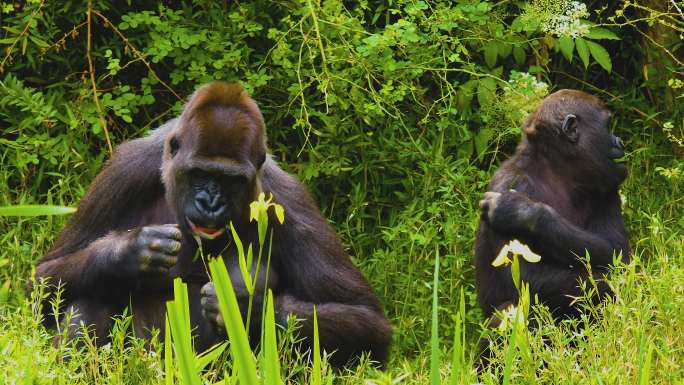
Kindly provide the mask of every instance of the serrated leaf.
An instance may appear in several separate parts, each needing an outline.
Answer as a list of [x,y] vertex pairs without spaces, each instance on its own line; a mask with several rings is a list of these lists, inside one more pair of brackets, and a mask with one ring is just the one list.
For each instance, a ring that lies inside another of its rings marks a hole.
[[585,40],[579,37],[575,39],[575,43],[577,50],[579,56],[583,63],[585,68],[587,68],[589,64],[589,49]]
[[488,42],[484,47],[484,54],[485,62],[489,68],[493,68],[496,64],[497,57],[498,53],[498,45],[494,42]]
[[496,89],[496,81],[491,78],[483,78],[478,80],[478,84],[477,95],[478,101],[481,106],[485,106],[489,104],[494,98]]
[[594,42],[590,41],[586,41],[592,56],[609,74],[612,69],[612,62],[609,54],[607,50],[600,45]]
[[574,41],[571,37],[567,36],[561,36],[558,40],[559,47],[563,55],[568,61],[572,62],[573,54],[575,45]]
[[620,40],[620,38],[616,34],[609,30],[605,28],[597,27],[592,27],[587,34],[583,35],[587,38],[591,39],[595,39]]

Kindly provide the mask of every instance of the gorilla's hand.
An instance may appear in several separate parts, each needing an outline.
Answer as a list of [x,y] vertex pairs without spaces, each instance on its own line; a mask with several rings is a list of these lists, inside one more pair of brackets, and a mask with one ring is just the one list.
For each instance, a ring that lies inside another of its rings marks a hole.
[[225,324],[222,316],[220,312],[218,300],[213,282],[208,282],[202,287],[200,292],[201,298],[202,315],[209,323],[217,334],[224,337],[226,334]]
[[[213,282],[208,282],[202,287],[200,292],[201,298],[202,313],[206,320],[210,323],[217,334],[221,335],[225,335],[225,326],[224,321],[220,313],[217,295]],[[243,321],[247,318],[250,299],[250,295],[244,282],[238,266],[235,264],[229,266],[229,272],[240,311]],[[260,324],[262,307],[264,298],[263,293],[263,286],[265,282],[264,272],[265,266],[260,272],[259,279],[256,283],[252,297],[252,311],[250,315],[250,323],[257,326]],[[269,287],[274,288],[277,281],[277,275],[272,271],[269,275]]]
[[[202,313],[204,317],[210,324],[214,330],[219,335],[225,335],[225,325],[224,320],[220,312],[218,299],[216,294],[216,290],[213,282],[207,282],[201,289],[200,293],[201,299]],[[250,298],[249,294],[244,285],[233,285],[243,322],[247,316]],[[254,324],[256,320],[261,320],[258,316],[261,312],[261,295],[255,292],[252,305],[251,323]]]
[[497,231],[506,234],[512,234],[520,232],[530,232],[534,231],[539,217],[547,207],[545,204],[533,201],[523,194],[512,190],[502,193],[489,191],[485,193],[483,198],[479,203],[482,219],[486,221]]
[[173,224],[168,224],[164,225],[159,225],[145,226],[125,233],[128,237],[126,250],[119,256],[118,261],[122,268],[129,271],[134,276],[141,274],[159,276],[168,276],[170,268],[174,266],[177,262],[177,256],[181,247],[181,233],[177,225]]

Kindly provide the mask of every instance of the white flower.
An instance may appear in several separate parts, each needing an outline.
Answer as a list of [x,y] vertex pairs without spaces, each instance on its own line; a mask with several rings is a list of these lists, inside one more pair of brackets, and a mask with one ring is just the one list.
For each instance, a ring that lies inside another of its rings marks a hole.
[[500,330],[504,331],[510,327],[515,321],[524,322],[524,313],[515,306],[511,304],[505,309],[501,311],[501,321],[498,327]]
[[515,256],[521,256],[528,262],[532,263],[536,263],[541,260],[541,256],[535,253],[526,245],[522,243],[516,239],[510,240],[510,242],[503,246],[499,253],[492,263],[492,266],[497,267],[503,266],[512,263],[511,259],[507,256],[511,253]]
[[580,37],[589,32],[589,25],[581,23],[581,19],[587,17],[589,14],[586,6],[584,3],[577,1],[569,1],[562,7],[563,11],[559,14],[551,16],[542,22],[542,30],[558,36]]

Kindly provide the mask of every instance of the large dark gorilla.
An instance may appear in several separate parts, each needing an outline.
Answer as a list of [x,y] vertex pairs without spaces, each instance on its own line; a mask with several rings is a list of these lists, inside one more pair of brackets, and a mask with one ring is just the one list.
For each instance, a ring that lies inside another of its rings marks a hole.
[[[36,277],[64,284],[66,305],[78,314],[76,320],[92,326],[100,344],[107,340],[112,317],[131,306],[136,334],[145,336],[152,327],[164,328],[165,301],[172,298],[172,278],[181,276],[189,285],[191,321],[195,328],[195,348],[201,350],[224,338],[223,323],[218,311],[214,289],[197,254],[196,236],[200,236],[204,255],[223,255],[244,313],[249,296],[240,275],[234,245],[225,229],[231,220],[243,242],[258,245],[256,224],[249,221],[249,204],[259,192],[272,193],[275,201],[285,207],[285,225],[274,225],[273,246],[268,286],[274,291],[277,323],[285,323],[290,313],[302,320],[300,332],[307,344],[312,336],[313,308],[316,304],[321,347],[333,354],[333,364],[340,365],[367,351],[375,361],[385,362],[391,335],[391,328],[374,293],[360,272],[354,267],[331,228],[304,187],[294,178],[283,171],[267,154],[263,118],[255,102],[238,85],[215,82],[200,88],[188,101],[181,116],[156,129],[150,136],[122,144],[91,186],[70,223],[63,231],[54,247],[36,266]],[[256,292],[256,303],[262,301],[264,292]],[[258,288],[264,288],[264,275],[260,274]]]
[[628,243],[622,217],[618,188],[626,176],[626,165],[615,161],[624,155],[622,141],[608,131],[611,114],[599,99],[580,91],[562,90],[547,97],[538,109],[527,120],[523,128],[524,135],[514,155],[495,173],[480,205],[482,214],[475,247],[475,262],[478,299],[485,316],[490,317],[496,309],[502,309],[518,303],[518,295],[511,276],[510,267],[493,267],[492,262],[504,244],[513,239],[520,240],[542,257],[540,263],[531,263],[521,260],[520,279],[529,284],[531,297],[537,296],[558,317],[578,315],[578,310],[573,304],[573,298],[581,295],[580,282],[589,278],[589,272],[582,263],[586,253],[590,255],[591,271],[598,283],[598,299],[611,292],[603,279],[616,254],[625,262],[629,259]]

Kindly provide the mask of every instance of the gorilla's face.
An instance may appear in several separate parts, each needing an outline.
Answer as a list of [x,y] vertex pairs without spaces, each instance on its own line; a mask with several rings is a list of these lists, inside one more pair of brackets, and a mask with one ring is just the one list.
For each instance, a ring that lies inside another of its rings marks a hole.
[[249,203],[257,196],[257,171],[263,161],[254,161],[254,152],[261,153],[256,159],[262,159],[265,155],[265,148],[257,148],[262,141],[253,141],[253,123],[245,113],[236,108],[208,107],[191,114],[184,114],[166,141],[162,166],[167,201],[175,211],[181,228],[186,234],[191,233],[206,239],[216,239],[225,235],[229,222],[247,219],[249,208]]
[[627,165],[620,161],[625,153],[621,139],[610,132],[611,113],[597,98],[579,91],[563,90],[550,95],[538,109],[530,124],[534,125],[530,140],[553,162],[555,167],[581,185],[591,186],[600,190],[612,188],[620,184],[627,177]]

